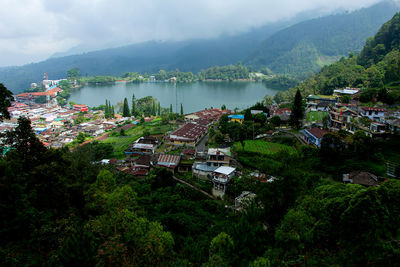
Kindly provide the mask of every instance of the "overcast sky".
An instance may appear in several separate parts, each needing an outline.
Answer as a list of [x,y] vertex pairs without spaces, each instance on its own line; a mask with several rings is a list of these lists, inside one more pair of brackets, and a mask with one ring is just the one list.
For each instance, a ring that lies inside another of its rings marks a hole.
[[261,26],[268,23],[292,17],[298,13],[313,10],[323,13],[337,12],[339,10],[355,10],[381,1],[379,0],[193,0],[53,0],[0,0],[0,66],[19,65],[43,60],[57,52],[63,52],[75,46],[96,47],[110,47],[151,40],[180,40],[192,38],[208,38],[217,36],[221,34],[233,34],[247,31],[251,28]]

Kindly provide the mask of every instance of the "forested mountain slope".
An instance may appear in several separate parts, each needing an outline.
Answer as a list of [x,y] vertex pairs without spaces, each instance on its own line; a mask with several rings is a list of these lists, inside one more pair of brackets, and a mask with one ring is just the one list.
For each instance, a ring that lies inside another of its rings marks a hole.
[[[368,89],[371,96],[378,93],[378,89],[396,87],[398,87],[400,79],[400,13],[396,13],[392,19],[382,25],[378,32],[373,38],[369,38],[366,44],[359,55],[354,56],[352,55],[348,58],[343,58],[331,65],[323,67],[319,73],[308,79],[298,86],[291,89],[283,95],[284,99],[291,99],[298,88],[302,92],[303,96],[316,93],[331,94],[334,88],[350,87],[362,87]],[[387,100],[388,104],[395,102],[400,101],[398,90],[390,90],[388,93],[389,98]],[[282,97],[279,93],[278,98]]]
[[388,1],[384,1],[371,7],[362,9],[351,13],[338,14],[306,21],[280,31],[271,36],[261,44],[257,50],[246,59],[245,63],[255,67],[266,66],[276,73],[282,73],[291,74],[302,77],[305,77],[320,69],[321,67],[338,59],[342,56],[347,56],[349,52],[360,52],[367,38],[374,35],[382,24],[391,18],[395,12],[399,10],[398,6],[394,2]]

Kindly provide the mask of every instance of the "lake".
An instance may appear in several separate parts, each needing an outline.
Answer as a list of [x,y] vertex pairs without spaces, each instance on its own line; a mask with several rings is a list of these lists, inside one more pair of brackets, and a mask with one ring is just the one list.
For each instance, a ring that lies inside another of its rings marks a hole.
[[110,100],[112,105],[116,106],[118,102],[122,102],[126,96],[131,107],[132,94],[135,94],[136,99],[148,96],[153,96],[160,102],[161,106],[167,108],[172,104],[175,112],[180,112],[180,104],[183,104],[184,113],[189,113],[212,107],[220,108],[224,103],[228,109],[238,108],[243,109],[249,107],[262,99],[267,94],[273,96],[279,90],[267,89],[263,83],[251,82],[197,82],[193,83],[118,83],[114,85],[88,86],[72,91],[71,95],[68,101],[73,101],[79,104],[85,104],[92,107],[104,104],[106,99]]

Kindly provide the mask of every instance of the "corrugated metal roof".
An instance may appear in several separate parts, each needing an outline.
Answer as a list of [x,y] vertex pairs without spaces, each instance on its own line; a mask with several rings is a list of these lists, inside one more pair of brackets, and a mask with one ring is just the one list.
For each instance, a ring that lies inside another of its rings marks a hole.
[[173,167],[178,165],[181,157],[176,155],[164,154],[160,154],[158,160],[158,165],[166,166],[169,167]]

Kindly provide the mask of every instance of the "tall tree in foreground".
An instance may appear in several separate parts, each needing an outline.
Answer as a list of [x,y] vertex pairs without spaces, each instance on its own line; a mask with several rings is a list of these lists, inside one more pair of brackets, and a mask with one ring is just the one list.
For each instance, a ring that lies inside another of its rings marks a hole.
[[170,106],[170,113],[173,113],[173,108],[171,103]]
[[182,116],[184,113],[183,108],[183,104],[181,102],[181,106],[180,113]]
[[302,120],[304,116],[304,109],[302,101],[302,97],[300,92],[299,89],[298,89],[295,96],[294,101],[292,105],[292,112],[290,118],[290,124],[298,129],[300,128],[302,124]]
[[5,119],[10,119],[10,115],[7,108],[11,106],[11,102],[13,99],[12,93],[1,83],[0,84],[0,122],[4,120]]
[[128,103],[127,98],[124,99],[123,110],[123,117],[128,117],[130,116],[130,112]]

